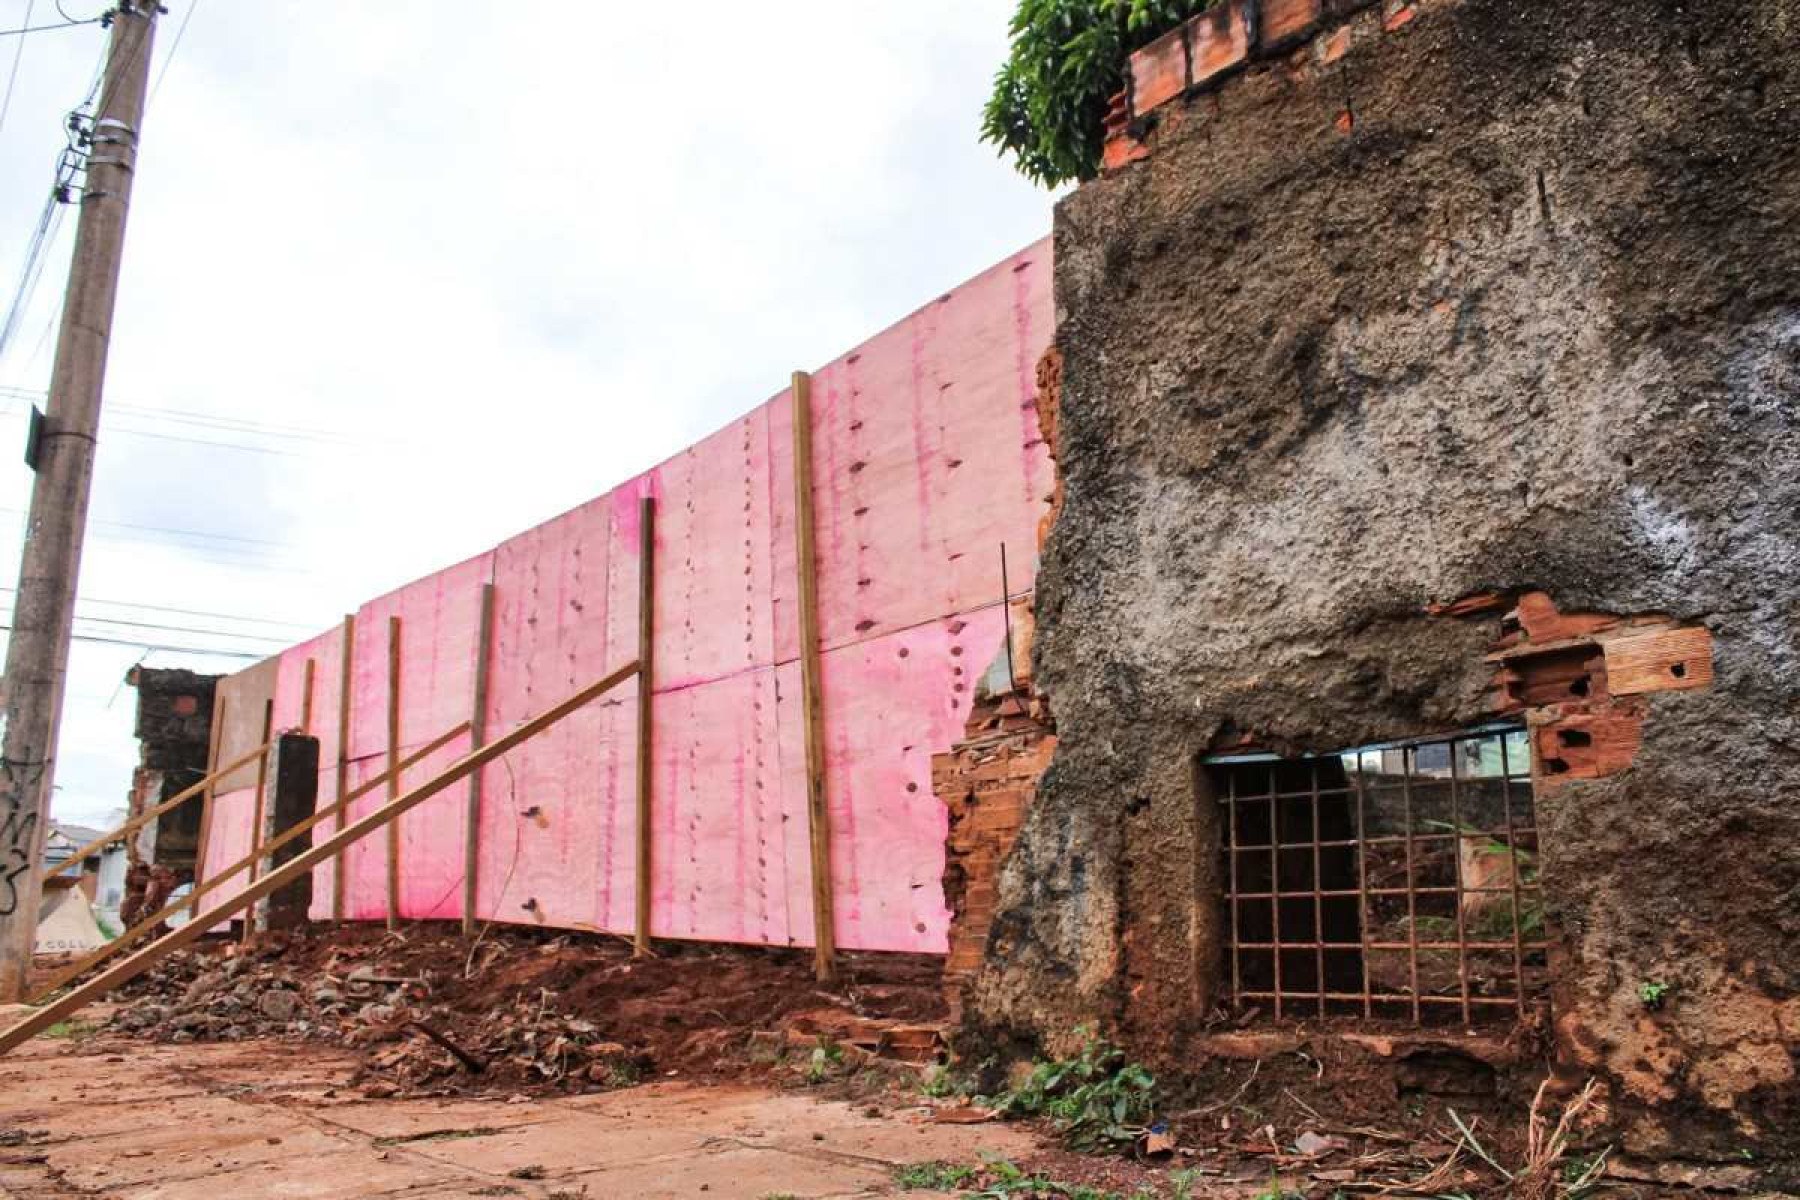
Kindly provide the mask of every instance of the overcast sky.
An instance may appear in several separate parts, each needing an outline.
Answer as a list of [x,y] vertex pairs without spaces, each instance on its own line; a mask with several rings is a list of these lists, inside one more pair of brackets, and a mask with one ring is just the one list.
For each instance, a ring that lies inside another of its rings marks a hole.
[[[335,622],[366,599],[467,556],[606,490],[768,399],[796,368],[814,368],[1049,230],[1051,201],[976,141],[980,102],[1003,53],[1010,0],[648,4],[390,0],[171,0],[160,28],[111,355],[77,630],[131,645],[75,644],[53,812],[60,820],[93,823],[122,808],[136,749],[124,672],[155,643],[269,652]],[[9,301],[62,144],[62,115],[88,92],[105,34],[94,25],[0,39],[0,81],[23,50],[0,136],[0,309]],[[68,210],[28,315],[0,363],[0,607],[9,613],[31,476],[19,457],[30,390],[46,388],[75,213]],[[0,30],[61,21],[54,0],[0,0]],[[231,671],[250,662],[155,649],[148,664]],[[69,17],[94,16],[109,0],[61,0]]]

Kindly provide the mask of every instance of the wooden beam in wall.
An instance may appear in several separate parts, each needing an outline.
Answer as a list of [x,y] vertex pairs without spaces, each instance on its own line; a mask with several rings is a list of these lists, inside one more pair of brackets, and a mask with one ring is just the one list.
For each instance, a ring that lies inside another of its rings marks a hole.
[[316,669],[316,660],[309,656],[304,662],[302,708],[300,726],[301,732],[310,736],[312,732],[312,720],[314,708],[314,692]]
[[795,372],[791,380],[795,497],[796,563],[799,587],[799,624],[808,821],[811,852],[811,876],[815,939],[815,976],[821,981],[830,981],[836,974],[835,920],[831,870],[829,813],[826,790],[817,581],[816,539],[812,461],[811,377],[804,372]]
[[640,498],[639,517],[640,560],[638,631],[639,636],[636,729],[636,913],[634,952],[639,957],[649,955],[652,920],[653,874],[653,806],[652,802],[654,590],[655,562],[655,498],[647,496]]
[[[355,637],[355,616],[348,613],[344,618],[341,646],[340,687],[338,715],[338,738],[335,768],[335,796],[340,799],[345,796],[347,789],[352,707],[352,678]],[[334,858],[332,892],[332,917],[341,922],[345,916],[346,887],[344,858],[341,853]],[[340,832],[345,828],[348,810],[339,810],[336,829]]]
[[[272,698],[265,701],[261,743],[263,748],[257,760],[257,780],[254,795],[249,842],[251,855],[248,878],[251,883],[255,881],[260,862],[266,807],[266,791],[268,780],[269,748],[273,733],[273,716],[274,702]],[[248,941],[254,932],[254,911],[246,911],[242,932],[244,940]]]
[[[483,583],[480,595],[474,667],[472,704],[470,720],[471,750],[479,750],[485,740],[495,593],[494,584]],[[465,818],[464,871],[461,923],[464,935],[473,934],[478,893],[479,841],[482,804],[482,772],[476,771],[469,776]]]
[[[388,618],[387,756],[387,797],[390,803],[399,796],[400,718],[401,645],[402,629],[401,617],[395,615]],[[400,917],[400,825],[396,821],[386,826],[386,869],[387,927],[390,931],[397,930]]]
[[196,854],[192,877],[191,913],[198,911],[199,887],[204,875],[217,783],[220,773],[217,768],[223,735],[226,706],[226,697],[220,693],[215,683],[214,699],[209,734],[209,748],[200,822],[196,843]]

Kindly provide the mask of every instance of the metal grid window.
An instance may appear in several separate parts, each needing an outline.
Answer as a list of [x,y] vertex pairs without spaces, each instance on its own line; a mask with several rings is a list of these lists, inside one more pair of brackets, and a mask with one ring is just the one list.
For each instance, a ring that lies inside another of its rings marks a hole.
[[1296,759],[1256,756],[1210,759],[1204,765],[1221,808],[1231,995],[1239,1010],[1270,1006],[1275,1017],[1354,1015],[1470,1025],[1521,1016],[1547,992],[1546,940],[1527,734],[1517,727],[1495,727],[1450,737],[1362,748],[1336,755]]

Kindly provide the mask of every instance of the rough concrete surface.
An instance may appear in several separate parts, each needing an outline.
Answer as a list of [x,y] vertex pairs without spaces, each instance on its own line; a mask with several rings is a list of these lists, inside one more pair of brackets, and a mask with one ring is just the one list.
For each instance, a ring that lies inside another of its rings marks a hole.
[[[1635,1152],[1771,1161],[1800,1152],[1800,811],[1800,553],[1800,8],[1783,0],[1700,6],[1664,0],[1465,0],[1424,6],[1417,19],[1325,68],[1257,70],[1162,117],[1147,161],[1080,189],[1059,207],[1056,236],[1064,499],[1040,576],[1036,676],[1059,714],[1057,755],[1006,872],[972,1016],[990,1041],[1059,1046],[1096,1015],[1149,1057],[1175,1061],[1215,999],[1218,929],[1206,903],[1218,831],[1194,784],[1194,758],[1225,736],[1299,753],[1451,729],[1483,718],[1497,620],[1428,617],[1425,606],[1480,592],[1543,589],[1563,608],[1700,621],[1715,638],[1715,685],[1651,697],[1636,763],[1612,778],[1563,784],[1541,800],[1544,877],[1562,953],[1555,1011],[1563,1060],[1608,1082],[1624,1145]],[[1670,1002],[1650,1012],[1637,997],[1643,982],[1669,983]]]
[[381,1196],[420,1200],[472,1196],[686,1198],[855,1197],[893,1194],[896,1166],[925,1160],[975,1161],[982,1151],[1022,1158],[1037,1145],[1028,1132],[994,1125],[963,1127],[925,1123],[918,1114],[869,1115],[856,1106],[751,1087],[662,1083],[575,1098],[365,1100],[346,1087],[355,1061],[325,1047],[267,1042],[148,1047],[108,1039],[77,1044],[39,1038],[0,1065],[0,1196],[29,1200],[78,1196],[170,1200],[281,1196],[313,1200]]

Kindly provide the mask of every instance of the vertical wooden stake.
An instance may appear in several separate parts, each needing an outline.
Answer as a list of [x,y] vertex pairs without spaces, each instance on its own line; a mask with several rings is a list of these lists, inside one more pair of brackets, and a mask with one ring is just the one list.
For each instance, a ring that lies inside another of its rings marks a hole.
[[[347,614],[344,619],[341,643],[341,660],[334,803],[348,792],[348,768],[352,705],[352,674],[355,637],[355,615]],[[346,884],[344,854],[340,851],[333,858],[333,882],[332,915],[335,922],[345,919]],[[342,832],[349,818],[348,811],[340,810],[336,820],[337,831]]]
[[[259,873],[266,805],[265,794],[268,780],[269,746],[273,732],[273,718],[274,700],[266,700],[261,736],[262,752],[257,759],[257,779],[253,802],[250,842],[251,861],[248,866],[246,885],[254,884]],[[256,914],[255,907],[245,909],[242,928],[242,939],[247,942],[254,935]]]
[[[192,890],[189,908],[190,915],[198,911],[199,891],[204,875],[214,803],[215,782],[209,781],[203,791],[200,823],[197,838],[195,863],[192,875]],[[209,747],[206,771],[208,778],[216,771],[219,763],[227,698],[219,694],[215,687],[209,734]]]
[[652,666],[654,619],[655,500],[647,496],[640,499],[639,643],[637,681],[636,814],[636,915],[634,951],[639,958],[649,953],[652,916],[653,850],[652,832],[652,723],[654,674]]
[[834,902],[831,877],[829,812],[826,791],[816,561],[814,498],[812,472],[812,417],[810,399],[810,375],[796,371],[791,379],[795,494],[796,565],[799,585],[799,627],[809,835],[811,847],[811,875],[815,936],[815,975],[820,982],[833,980],[836,973]]
[[[401,618],[396,614],[388,619],[387,759],[386,797],[390,802],[400,794],[399,767],[400,733],[401,623]],[[398,819],[386,827],[387,863],[386,882],[387,898],[387,926],[389,930],[397,930],[400,916],[400,829]]]
[[[470,721],[471,753],[485,746],[485,716],[488,700],[489,669],[494,611],[494,584],[483,583],[480,598],[474,668],[472,711]],[[462,915],[462,930],[465,935],[473,934],[478,893],[478,867],[479,833],[482,803],[482,771],[478,770],[470,774],[466,805]]]
[[310,736],[312,729],[312,720],[314,704],[314,688],[316,669],[316,661],[310,657],[304,662],[302,707],[300,724],[301,732]]

